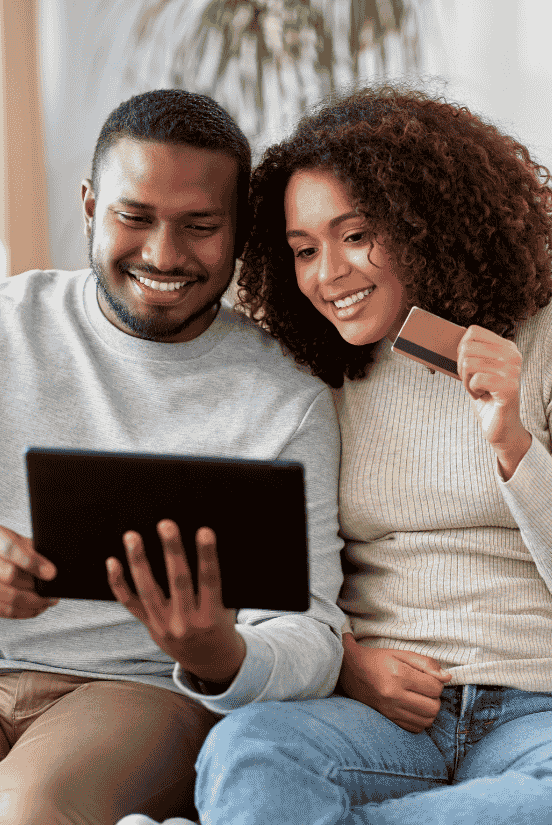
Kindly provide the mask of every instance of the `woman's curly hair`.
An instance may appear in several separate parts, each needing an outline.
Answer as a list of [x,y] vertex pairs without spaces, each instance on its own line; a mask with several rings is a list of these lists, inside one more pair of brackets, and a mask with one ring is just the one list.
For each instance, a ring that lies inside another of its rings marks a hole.
[[409,307],[416,305],[465,327],[475,323],[511,340],[517,324],[546,305],[552,296],[551,258],[552,194],[549,171],[532,160],[526,147],[464,108],[417,91],[390,85],[364,89],[335,102],[321,104],[314,113],[301,119],[292,137],[267,150],[251,181],[252,230],[245,249],[239,280],[239,306],[269,330],[298,361],[335,388],[342,385],[344,375],[352,379],[365,376],[376,343],[356,347],[342,339],[336,328],[314,308],[297,286],[293,254],[285,238],[284,193],[291,175],[298,170],[327,168],[345,183],[353,203],[375,232],[384,235],[386,250],[396,262]]

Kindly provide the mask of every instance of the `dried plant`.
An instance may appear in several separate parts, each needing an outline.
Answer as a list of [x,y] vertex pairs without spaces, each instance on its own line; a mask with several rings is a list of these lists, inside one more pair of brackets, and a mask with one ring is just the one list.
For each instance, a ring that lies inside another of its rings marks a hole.
[[[417,10],[422,0],[143,0],[133,6],[133,18],[125,48],[121,97],[158,87],[181,87],[211,95],[232,114],[256,147],[278,138],[293,126],[306,107],[335,90],[375,76],[416,73],[420,62]],[[129,22],[128,0],[106,1],[112,22],[123,17],[127,26]]]

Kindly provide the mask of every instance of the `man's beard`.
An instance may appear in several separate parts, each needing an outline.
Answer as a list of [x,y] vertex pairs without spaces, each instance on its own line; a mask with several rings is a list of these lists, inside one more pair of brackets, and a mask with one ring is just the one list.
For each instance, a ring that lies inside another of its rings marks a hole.
[[[89,263],[98,288],[104,299],[123,326],[129,329],[138,337],[148,340],[162,342],[177,336],[189,327],[212,307],[218,304],[224,290],[218,296],[183,321],[177,324],[171,323],[166,320],[167,310],[163,305],[155,307],[155,313],[149,318],[143,318],[133,315],[126,306],[115,297],[111,292],[101,264],[93,258],[94,223],[88,241],[88,251]],[[180,269],[177,274],[185,281],[186,276]],[[174,273],[163,273],[168,275]]]

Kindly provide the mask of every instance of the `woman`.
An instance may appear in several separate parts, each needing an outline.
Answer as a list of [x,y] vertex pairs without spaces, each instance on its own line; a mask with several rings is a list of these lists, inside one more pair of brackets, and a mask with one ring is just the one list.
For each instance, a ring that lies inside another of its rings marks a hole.
[[[367,90],[326,106],[302,121],[292,138],[268,150],[252,181],[254,223],[240,277],[242,303],[304,365],[335,388],[343,439],[340,505],[342,531],[347,540],[345,582],[339,603],[350,616],[339,694],[326,700],[252,705],[231,714],[212,731],[199,757],[196,803],[203,822],[247,825],[355,823],[449,825],[550,822],[552,807],[552,467],[550,432],[552,397],[552,193],[547,170],[534,163],[525,148],[466,110],[420,93],[388,88]],[[458,380],[430,370],[390,349],[412,305],[467,327],[458,348]]]

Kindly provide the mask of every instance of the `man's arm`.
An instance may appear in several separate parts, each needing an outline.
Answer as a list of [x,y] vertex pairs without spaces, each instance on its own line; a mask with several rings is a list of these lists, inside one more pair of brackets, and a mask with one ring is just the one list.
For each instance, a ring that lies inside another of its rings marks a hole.
[[[172,580],[170,605],[154,588],[155,583],[144,577],[137,591],[151,601],[149,607],[131,602],[131,594],[117,588],[117,562],[111,562],[110,582],[115,596],[145,624],[154,640],[176,661],[175,682],[183,691],[216,712],[224,713],[253,701],[276,699],[315,698],[329,695],[335,687],[342,658],[341,633],[344,617],[335,603],[343,580],[340,562],[341,541],[337,534],[337,490],[340,450],[339,433],[333,403],[328,390],[322,390],[307,410],[300,425],[278,458],[301,461],[305,469],[309,546],[311,605],[307,613],[282,613],[275,611],[241,610],[237,619],[222,606],[214,565],[210,573],[203,566],[201,576],[211,580],[211,585],[200,584],[199,562],[204,552],[198,545],[198,593],[193,596],[184,567],[185,556],[177,563],[170,563],[170,549],[166,551],[167,575]],[[131,570],[137,564],[127,552]],[[183,586],[188,595],[178,595]],[[262,553],[262,539],[260,535],[259,546]],[[170,649],[166,645],[171,635]],[[175,546],[176,556],[181,551]]]

